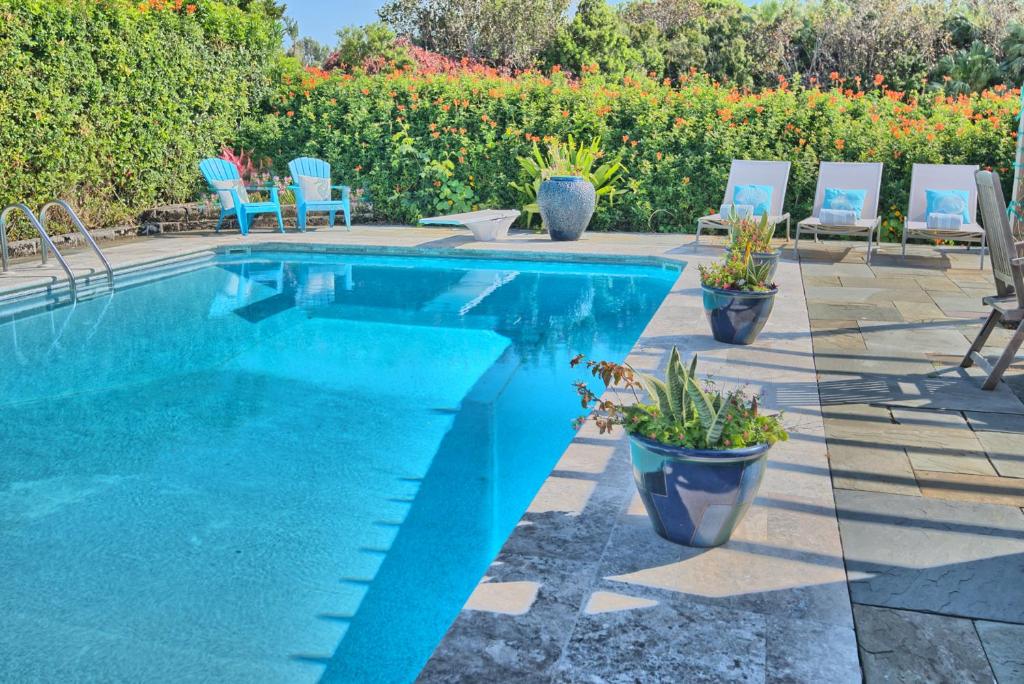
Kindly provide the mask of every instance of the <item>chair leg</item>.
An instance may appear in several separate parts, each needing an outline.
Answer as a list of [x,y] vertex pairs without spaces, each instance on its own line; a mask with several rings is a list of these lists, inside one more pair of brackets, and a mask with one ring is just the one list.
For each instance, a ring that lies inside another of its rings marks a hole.
[[227,213],[223,210],[221,210],[218,219],[217,223],[215,227],[215,232],[220,232],[222,224]]
[[971,355],[982,350],[991,334],[999,322],[1002,318],[1002,314],[997,310],[993,309],[990,313],[984,324],[962,360],[960,364],[960,368],[968,368],[974,365],[974,361]]
[[697,224],[697,229],[694,244],[695,251],[698,246],[699,248],[699,242],[702,229],[702,225],[699,221]]
[[286,233],[285,229],[282,215],[281,210],[279,205],[276,211],[276,216],[280,233]]
[[872,252],[873,234],[872,230],[868,235],[867,248],[866,261],[866,265],[870,265],[871,261]]
[[305,205],[300,205],[302,206],[297,207],[297,227],[300,232],[306,232],[307,228],[307,213]]
[[906,226],[904,228],[902,238],[902,248],[901,255],[904,260],[906,256],[907,243],[908,239],[908,230]]
[[240,208],[236,213],[236,217],[239,223],[240,234],[244,236],[249,234],[249,226],[248,217],[244,210]]
[[791,219],[787,216],[786,223],[786,244],[790,243],[791,237]]
[[987,241],[987,234],[983,234],[981,241],[979,269],[984,270],[985,257]]
[[801,227],[799,223],[796,228],[795,237],[793,247],[793,253],[794,259],[798,259],[798,249],[801,232]]
[[351,214],[350,205],[347,200],[343,207],[343,211],[344,215],[345,223],[347,230],[351,230]]
[[329,227],[334,229],[335,225],[336,215],[336,210],[329,210]]
[[1013,336],[996,363],[993,367],[991,372],[982,385],[982,390],[991,390],[996,387],[1005,371],[1013,361],[1024,339],[1024,319],[1019,324]]

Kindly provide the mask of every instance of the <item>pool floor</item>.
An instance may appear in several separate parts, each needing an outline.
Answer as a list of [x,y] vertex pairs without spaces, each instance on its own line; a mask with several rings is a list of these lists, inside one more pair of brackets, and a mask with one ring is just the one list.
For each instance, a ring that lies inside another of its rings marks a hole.
[[577,407],[568,360],[575,353],[622,360],[678,276],[676,269],[529,262],[269,253],[221,260],[211,266],[66,308],[0,323],[0,357],[14,360],[0,369],[0,407],[6,416],[0,436],[0,606],[6,625],[0,632],[0,681],[138,680],[403,682],[413,680],[570,439]]

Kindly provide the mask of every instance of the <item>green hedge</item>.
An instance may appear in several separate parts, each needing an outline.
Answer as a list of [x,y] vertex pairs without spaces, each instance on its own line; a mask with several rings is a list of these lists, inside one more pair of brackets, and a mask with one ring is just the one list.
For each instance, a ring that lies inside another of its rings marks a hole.
[[[272,2],[195,0],[196,5],[155,0],[139,3],[114,0],[0,0],[0,204],[24,200],[34,209],[54,196],[71,200],[91,226],[121,221],[154,204],[188,199],[197,193],[197,160],[218,151],[221,144],[235,136],[242,122],[265,98],[270,80],[267,68],[279,50],[280,34]],[[13,235],[25,235],[23,225]]]
[[696,217],[720,206],[731,158],[787,159],[794,162],[786,205],[796,218],[810,213],[819,160],[884,161],[882,208],[886,238],[898,237],[913,162],[974,163],[995,168],[1008,177],[1011,173],[1019,92],[1001,88],[955,101],[935,94],[903,94],[878,87],[850,90],[837,81],[828,89],[781,86],[757,93],[739,92],[696,75],[672,84],[647,78],[616,80],[593,74],[576,83],[559,75],[524,74],[515,78],[479,71],[453,74],[398,73],[371,75],[292,75],[280,87],[263,119],[246,130],[241,143],[272,159],[280,174],[291,157],[306,154],[323,157],[332,164],[337,180],[368,191],[380,219],[408,222],[448,209],[446,198],[470,186],[473,206],[516,207],[521,199],[509,184],[520,177],[516,156],[529,154],[534,142],[573,135],[584,140],[599,136],[606,155],[621,155],[629,170],[626,194],[599,209],[592,224],[595,229],[691,231]]

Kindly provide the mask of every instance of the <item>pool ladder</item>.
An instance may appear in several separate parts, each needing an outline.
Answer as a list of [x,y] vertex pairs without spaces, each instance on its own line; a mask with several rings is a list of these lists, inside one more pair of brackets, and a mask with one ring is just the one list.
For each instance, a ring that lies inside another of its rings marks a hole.
[[7,217],[11,212],[20,211],[39,235],[42,264],[47,264],[49,252],[52,252],[66,275],[72,302],[78,302],[80,293],[79,285],[67,261],[53,241],[46,228],[49,216],[54,209],[62,210],[70,219],[72,223],[101,261],[105,271],[109,287],[113,290],[113,273],[111,265],[94,239],[70,205],[62,200],[55,200],[43,205],[39,219],[25,203],[13,203],[0,210],[0,261],[2,261],[2,271],[7,272],[9,268],[8,246],[6,232]]

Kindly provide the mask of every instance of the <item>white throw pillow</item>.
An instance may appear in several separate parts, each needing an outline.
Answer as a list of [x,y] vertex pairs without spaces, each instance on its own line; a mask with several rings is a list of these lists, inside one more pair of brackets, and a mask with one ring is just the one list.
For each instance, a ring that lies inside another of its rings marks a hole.
[[331,195],[330,178],[316,177],[298,175],[298,182],[305,202],[328,201],[331,199]]
[[230,180],[216,180],[212,181],[213,186],[216,190],[221,204],[224,210],[230,210],[234,208],[234,199],[229,189],[235,188],[240,200],[244,204],[249,203],[249,198],[243,182],[239,179],[234,179]]
[[855,226],[858,216],[858,212],[851,209],[828,209],[822,208],[819,212],[819,219],[822,224],[826,226]]
[[946,213],[934,212],[927,215],[926,224],[929,229],[952,230],[959,230],[963,224],[963,217],[962,213]]

